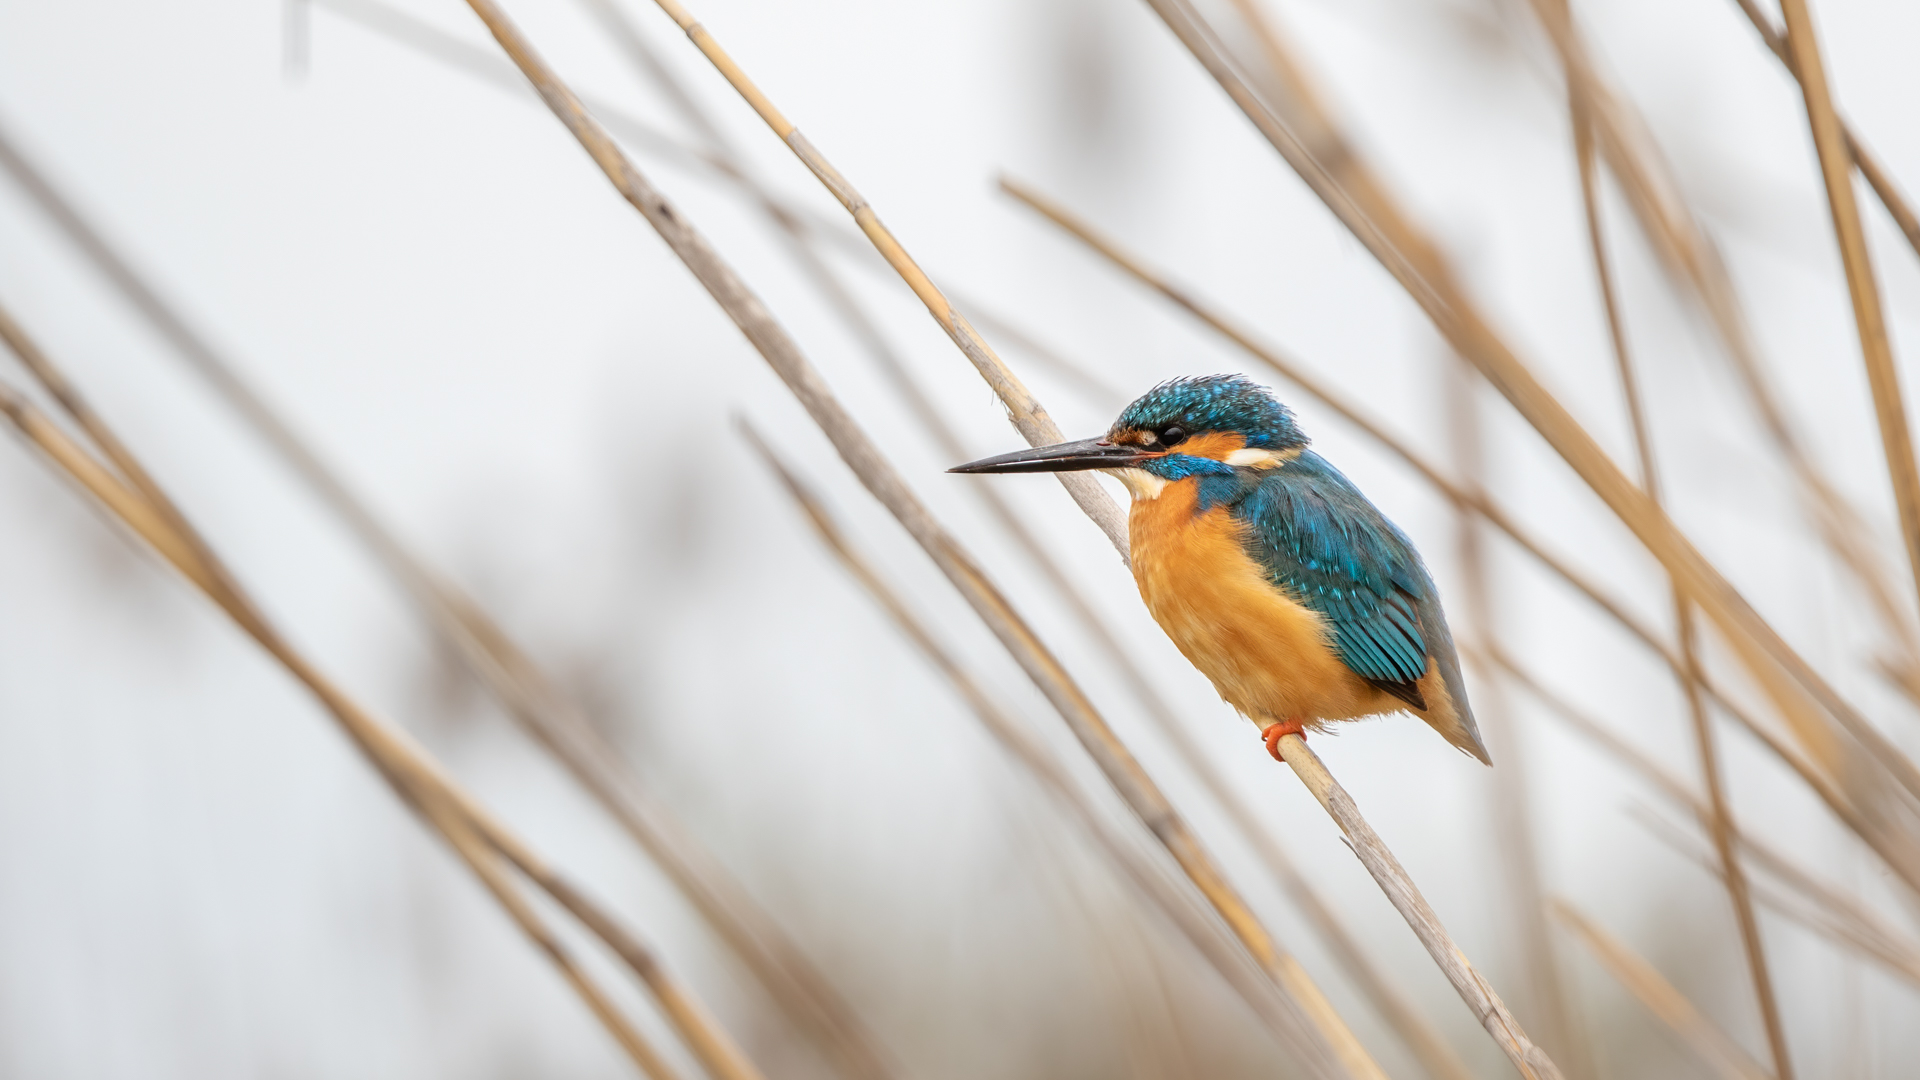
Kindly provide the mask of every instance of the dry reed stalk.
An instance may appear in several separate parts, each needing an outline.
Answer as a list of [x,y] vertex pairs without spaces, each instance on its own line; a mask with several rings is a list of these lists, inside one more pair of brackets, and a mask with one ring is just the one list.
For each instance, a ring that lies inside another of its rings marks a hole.
[[[1064,442],[1064,436],[1040,403],[932,281],[880,219],[870,204],[776,107],[678,0],[655,0],[659,7],[670,17],[780,139],[846,209],[876,249],[927,308],[930,314],[976,369],[1004,405],[1015,428],[1033,446]],[[1067,472],[1056,476],[1082,510],[1107,536],[1123,559],[1128,557],[1126,517],[1119,507],[1091,476]]]
[[480,839],[460,815],[430,798],[423,800],[409,799],[418,811],[429,817],[451,846],[539,950],[544,953],[650,1080],[678,1080],[678,1074],[576,961],[557,935],[544,924],[501,867],[499,854]]
[[[713,152],[699,149],[638,119],[605,100],[583,95],[582,103],[618,137],[635,149],[672,164],[706,173],[724,181],[723,191],[771,206],[771,212],[810,241],[824,241],[842,253],[855,256],[863,267],[881,268],[891,280],[893,271],[860,232],[782,197]],[[380,36],[503,90],[536,97],[516,68],[505,59],[483,51],[389,6],[367,0],[312,0],[319,5]],[[1045,344],[988,304],[953,289],[949,294],[972,319],[1046,369],[1095,398],[1118,404],[1128,399],[1120,390]]]
[[[174,350],[266,441],[370,550],[444,640],[519,725],[554,756],[648,854],[749,968],[778,1005],[854,1075],[880,1080],[892,1074],[875,1039],[827,979],[754,899],[646,790],[621,753],[599,734],[538,664],[483,607],[415,554],[239,374],[239,369],[157,292],[1,130],[0,164]],[[111,437],[89,427],[97,444]]]
[[1854,578],[1903,655],[1882,663],[1902,674],[1895,683],[1920,701],[1920,642],[1910,609],[1895,598],[1895,590],[1871,541],[1872,530],[1811,457],[1761,359],[1732,279],[1707,231],[1685,199],[1682,188],[1651,137],[1646,124],[1627,99],[1606,82],[1564,0],[1531,0],[1533,10],[1559,57],[1569,93],[1620,185],[1635,219],[1666,270],[1703,310],[1721,341],[1762,427],[1785,459],[1818,534]]
[[[1012,538],[1127,685],[1140,706],[1223,810],[1226,816],[1327,943],[1343,970],[1432,1076],[1464,1080],[1467,1068],[1441,1035],[1366,957],[1358,941],[1292,864],[1268,830],[1266,819],[1242,798],[1177,719],[1177,712],[1164,700],[1100,614],[1004,496],[1001,487],[985,478],[973,478],[972,489],[1001,529]],[[921,428],[951,461],[974,457],[899,354],[850,291],[812,250],[813,237],[786,212],[683,84],[658,58],[612,0],[581,0],[647,77],[661,86],[674,109],[709,141],[705,150],[758,199],[768,221],[789,245],[799,265],[907,404]],[[1075,370],[1075,366],[1056,358],[1055,366]]]
[[[1501,683],[1487,680],[1475,688],[1475,713],[1504,763],[1493,771],[1492,825],[1526,982],[1528,1003],[1543,1040],[1574,1080],[1593,1080],[1598,1067],[1576,1010],[1546,915],[1546,890],[1534,825],[1536,815],[1529,780],[1532,771]],[[1473,635],[1489,642],[1498,636],[1490,561],[1485,550],[1484,523],[1463,506],[1455,504],[1464,614]],[[1476,393],[1481,384],[1464,360],[1449,366],[1447,385],[1447,425],[1457,469],[1474,491],[1485,491],[1485,449]]]
[[[1916,254],[1920,256],[1920,219],[1892,177],[1859,135],[1842,118],[1840,126],[1850,156]],[[1800,79],[1800,72],[1783,33],[1753,0],[1735,0],[1770,50],[1796,80]]]
[[[1920,943],[1879,916],[1863,903],[1822,882],[1781,851],[1730,821],[1731,837],[1745,855],[1800,897],[1800,904],[1818,913],[1811,915],[1782,901],[1770,901],[1774,907],[1866,953],[1899,975],[1920,985]],[[1691,814],[1704,833],[1712,828],[1712,807],[1677,776],[1569,702],[1541,685],[1538,680],[1496,646],[1490,654],[1469,653],[1475,662],[1495,666],[1548,708],[1550,713],[1643,779],[1668,799]],[[1723,873],[1717,851],[1704,863],[1713,873]]]
[[[1745,847],[1757,863],[1786,887],[1785,891],[1755,883],[1753,894],[1764,906],[1868,960],[1913,986],[1920,987],[1920,943],[1856,899],[1841,893],[1762,846],[1755,845]],[[1721,875],[1718,859],[1712,848],[1646,807],[1631,807],[1630,814],[1659,839],[1712,875]],[[1782,859],[1778,866],[1770,859]]]
[[[1720,874],[1734,912],[1751,982],[1767,1036],[1775,1073],[1783,1080],[1792,1080],[1794,1073],[1771,973],[1745,873],[1734,850],[1732,816],[1723,787],[1720,760],[1714,730],[1704,702],[1693,608],[1677,583],[1669,582],[1682,667],[1680,687],[1685,698],[1710,811],[1706,825],[1721,863]],[[1657,504],[1662,503],[1662,486],[1650,428],[1643,406],[1639,381],[1627,342],[1601,217],[1588,97],[1570,90],[1569,105],[1588,241],[1604,308],[1617,372],[1630,420],[1644,491]]]
[[1792,70],[1802,90],[1852,302],[1853,311],[1916,590],[1920,590],[1920,474],[1872,263],[1859,215],[1845,133],[1834,106],[1812,20],[1806,0],[1781,0]]
[[[1034,399],[943,296],[880,221],[868,203],[755,86],[712,37],[677,0],[655,0],[749,104],[837,198],[976,367],[1012,414],[1016,426],[1032,445],[1065,441],[1063,436]],[[1442,962],[1471,1006],[1526,1075],[1558,1075],[1544,1053],[1534,1048],[1449,941],[1446,952],[1461,962],[1454,967]],[[1097,500],[1069,488],[1077,503],[1109,537],[1124,558],[1128,552],[1125,531],[1112,500],[1096,487]],[[1347,1034],[1335,1044],[1349,1062],[1360,1062],[1358,1043]],[[1217,890],[1231,889],[1209,865],[1210,885]],[[1470,993],[1464,975],[1472,975],[1477,992]],[[1480,1003],[1490,999],[1498,1008],[1482,1010]],[[478,10],[487,0],[468,0]],[[1438,924],[1435,920],[1423,929],[1430,934]],[[1444,954],[1429,945],[1437,960]],[[1389,880],[1375,873],[1384,888]],[[1269,936],[1264,952],[1274,949]],[[1350,822],[1339,823],[1351,834]]]
[[1218,972],[1257,1010],[1270,1006],[1276,988],[1219,920],[1209,917],[1188,893],[1176,889],[1166,875],[1130,838],[1113,829],[1104,815],[1090,802],[1053,753],[1002,708],[979,680],[940,642],[935,634],[855,547],[825,502],[745,421],[741,422],[743,435],[795,501],[820,540],[895,623],[912,644],[945,677],[998,744],[1038,783],[1056,805],[1086,833],[1123,879],[1131,881],[1191,942]]
[[[805,273],[906,402],[922,429],[953,461],[971,458],[955,431],[858,300],[811,248],[812,237],[780,205],[685,87],[650,51],[644,40],[610,0],[582,0],[650,80],[660,84],[678,113],[708,140],[707,152],[752,194]],[[1145,708],[1227,809],[1229,817],[1270,864],[1284,859],[1269,836],[1256,836],[1262,819],[1230,790],[1187,734],[1172,722],[1173,711],[1159,698],[1092,606],[995,485],[975,479],[974,490],[1001,528],[1015,540],[1144,702]],[[1388,996],[1380,1002],[1384,1013],[1418,1055],[1437,1062],[1441,1076],[1457,1076],[1464,1067],[1448,1057],[1444,1043],[1403,998]],[[1297,961],[1276,943],[1274,965],[1293,992],[1332,1031],[1345,1026]],[[1344,960],[1359,956],[1358,946],[1317,896],[1307,896],[1305,904],[1321,913],[1315,924],[1343,938],[1333,948]],[[1352,1068],[1366,1068],[1369,1062],[1353,1041],[1342,1048]],[[821,528],[822,521],[783,468],[772,462]],[[1294,883],[1293,893],[1308,889],[1303,878],[1288,866],[1279,876]],[[859,561],[831,536],[829,543],[843,559]],[[870,589],[885,589],[875,578],[855,572]],[[1376,991],[1385,983],[1376,972],[1371,972]],[[909,633],[926,649],[931,639]],[[896,619],[910,618],[896,609]]]
[[1501,999],[1465,957],[1398,860],[1362,816],[1353,801],[1299,734],[1287,734],[1278,739],[1284,761],[1345,833],[1351,847],[1394,907],[1399,911],[1469,1008],[1526,1080],[1558,1080],[1563,1075],[1545,1051],[1532,1042]]
[[[759,1073],[696,1001],[632,934],[557,872],[467,793],[411,737],[360,707],[281,636],[167,494],[5,310],[0,308],[0,338],[96,442],[118,472],[104,466],[16,392],[0,386],[0,411],[64,473],[198,587],[318,699],[386,780],[438,830],[442,818],[434,807],[457,810],[464,823],[610,947],[646,986],[686,1042],[718,1080],[762,1080]],[[626,1047],[630,1041],[616,1030],[615,1037]],[[457,838],[442,832],[458,849]]]
[[[1129,688],[1143,710],[1169,742],[1324,939],[1351,979],[1433,1077],[1464,1079],[1466,1068],[1441,1035],[1366,957],[1357,940],[1297,870],[1264,826],[1264,818],[1243,800],[1176,719],[1176,712],[1160,695],[1081,590],[1003,495],[1001,487],[983,478],[974,478],[973,491],[1000,527],[1028,557]],[[911,370],[855,298],[808,246],[813,239],[754,175],[686,88],[652,53],[612,0],[582,0],[650,78],[662,85],[678,112],[711,140],[708,149],[760,201],[771,223],[794,247],[797,260],[912,411],[920,427],[952,461],[973,457]],[[1068,361],[1052,356],[1053,365],[1098,391],[1104,388]],[[1051,352],[1027,338],[1024,345],[1031,354]]]
[[1766,621],[1677,527],[1618,467],[1594,438],[1528,368],[1485,319],[1438,248],[1386,192],[1355,147],[1326,114],[1297,112],[1283,120],[1254,92],[1212,32],[1184,0],[1146,0],[1294,170],[1403,287],[1454,349],[1473,363],[1682,586],[1718,628],[1737,659],[1770,698],[1802,746],[1834,784],[1843,784],[1876,834],[1867,837],[1908,882],[1920,887],[1920,769],[1857,711]]
[[1229,883],[1195,835],[1064,668],[955,539],[934,518],[841,405],[785,329],[691,224],[646,180],[492,0],[469,0],[469,5],[622,196],[649,222],[785,383],[862,482],[918,542],[1063,717],[1120,794],[1275,981],[1287,989],[1294,1023],[1279,1032],[1298,1053],[1313,1054],[1332,1046],[1346,1071],[1373,1076],[1378,1070],[1335,1014],[1305,1010],[1295,989],[1305,974],[1278,965],[1275,941]]
[[[1140,282],[1156,290],[1258,360],[1323,403],[1401,459],[1448,500],[1474,510],[1545,567],[1590,600],[1665,662],[1678,679],[1687,677],[1680,657],[1647,625],[1601,587],[1548,550],[1483,492],[1471,491],[1449,479],[1417,452],[1274,348],[1165,275],[1150,268],[1057,203],[1003,177],[1002,189],[1032,208]],[[1852,829],[1914,888],[1920,891],[1920,850],[1910,838],[1888,832],[1867,818],[1831,776],[1819,771],[1699,673],[1714,704],[1736,720],[1787,764],[1816,792],[1842,822]]]
[[1700,1060],[1725,1080],[1772,1080],[1771,1074],[1696,1008],[1653,967],[1622,942],[1592,922],[1563,899],[1552,902],[1552,913],[1591,950],[1600,963],[1653,1014],[1665,1023]]

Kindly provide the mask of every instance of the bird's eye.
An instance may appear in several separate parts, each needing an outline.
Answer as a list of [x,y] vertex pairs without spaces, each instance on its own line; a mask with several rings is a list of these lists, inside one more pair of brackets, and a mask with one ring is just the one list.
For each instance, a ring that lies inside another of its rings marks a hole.
[[1157,435],[1162,446],[1171,447],[1185,440],[1189,436],[1184,428],[1177,425],[1173,425],[1161,430]]

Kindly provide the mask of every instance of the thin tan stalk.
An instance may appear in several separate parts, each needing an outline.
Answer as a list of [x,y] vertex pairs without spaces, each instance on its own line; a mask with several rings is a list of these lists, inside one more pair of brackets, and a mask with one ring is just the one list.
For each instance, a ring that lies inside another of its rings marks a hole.
[[[1269,821],[1248,804],[1206,755],[1091,603],[1002,493],[1002,487],[988,478],[974,478],[971,487],[992,517],[1036,567],[1132,692],[1142,709],[1224,811],[1228,818],[1324,939],[1344,971],[1433,1077],[1465,1079],[1465,1066],[1441,1035],[1364,955],[1357,940],[1293,866],[1271,834]],[[612,0],[582,0],[646,75],[661,86],[678,113],[709,140],[709,151],[758,197],[768,220],[789,244],[802,268],[910,408],[919,428],[953,461],[974,457],[905,362],[851,292],[809,246],[813,239],[778,202],[677,78],[658,60]]]
[[122,471],[117,477],[13,391],[0,386],[0,410],[75,481],[187,577],[314,694],[402,798],[415,805],[434,800],[457,808],[479,834],[621,956],[650,990],[688,1044],[719,1080],[762,1080],[758,1072],[631,933],[557,873],[465,791],[409,736],[364,710],[296,650],[269,621],[175,504],[11,317],[0,308],[0,337],[37,376],[51,376],[47,389],[87,427],[103,432],[105,449]]
[[[678,0],[655,0],[773,131],[849,212],[876,249],[927,308],[935,320],[960,349],[1005,406],[1016,429],[1032,446],[1064,441],[1064,436],[1040,403],[918,265],[861,194],[775,106]],[[1090,475],[1061,472],[1057,477],[1083,511],[1105,533],[1123,559],[1127,558],[1126,519],[1120,508]]]
[[1902,603],[1871,540],[1872,529],[1813,460],[1761,358],[1736,288],[1718,251],[1631,102],[1606,82],[1564,0],[1532,0],[1532,8],[1562,62],[1568,93],[1619,183],[1631,211],[1662,265],[1707,315],[1764,431],[1783,455],[1818,534],[1856,581],[1901,653],[1887,662],[1907,677],[1897,683],[1906,690],[1920,674],[1920,646],[1909,605]]
[[1286,764],[1327,811],[1350,841],[1350,846],[1392,904],[1413,929],[1433,959],[1521,1075],[1529,1080],[1556,1080],[1563,1075],[1544,1050],[1534,1044],[1486,980],[1474,969],[1397,859],[1362,816],[1353,801],[1299,734],[1286,734],[1278,742]]
[[[1150,268],[1062,206],[1013,181],[1002,178],[1002,187],[1134,278],[1156,290],[1337,413],[1392,452],[1452,503],[1472,509],[1545,567],[1582,594],[1663,660],[1678,679],[1687,677],[1680,656],[1617,599],[1550,551],[1481,491],[1467,489],[1446,477],[1420,454],[1311,375],[1298,364],[1161,273]],[[1892,866],[1912,868],[1902,872],[1909,880],[1920,881],[1920,852],[1867,820],[1831,778],[1819,772],[1699,673],[1711,700],[1793,768],[1840,818]]]
[[[1747,857],[1801,897],[1799,907],[1756,893],[1773,907],[1867,953],[1899,975],[1920,985],[1920,944],[1884,920],[1859,901],[1820,881],[1783,852],[1731,822],[1731,837]],[[1704,833],[1711,829],[1712,812],[1707,801],[1696,795],[1680,778],[1559,695],[1548,690],[1514,660],[1496,647],[1489,655],[1474,654],[1476,659],[1500,667],[1505,675],[1547,707],[1547,711],[1652,785],[1657,791],[1692,815]],[[1717,851],[1704,862],[1715,875],[1723,873]]]
[[[739,163],[724,159],[713,151],[698,149],[640,120],[603,99],[582,96],[585,107],[623,141],[638,150],[672,164],[705,172],[725,182],[722,190],[769,205],[783,222],[811,240],[825,241],[844,254],[856,256],[863,268],[880,268],[892,280],[894,272],[860,232],[783,197],[743,172]],[[374,33],[499,88],[520,94],[530,89],[510,61],[485,52],[389,6],[367,0],[313,0],[321,6]],[[1128,400],[1121,390],[1050,347],[981,300],[950,289],[949,296],[983,328],[1030,357],[1039,365],[1101,401],[1118,403]]]
[[[1475,688],[1475,713],[1502,759],[1493,776],[1492,823],[1502,873],[1509,895],[1511,922],[1525,972],[1529,1010],[1542,1037],[1564,1068],[1579,1080],[1590,1080],[1598,1074],[1591,1047],[1577,1014],[1546,915],[1546,891],[1534,826],[1537,815],[1529,784],[1533,768],[1511,714],[1502,684],[1486,680]],[[1497,634],[1493,587],[1482,521],[1456,503],[1463,609],[1473,636],[1492,641]],[[1485,491],[1485,451],[1477,393],[1481,383],[1464,360],[1452,364],[1448,381],[1448,427],[1457,467],[1474,490]]]
[[[595,730],[532,657],[478,603],[415,554],[242,377],[237,366],[225,357],[121,256],[1,131],[0,163],[95,266],[193,369],[270,445],[363,542],[421,610],[428,622],[519,724],[562,763],[641,846],[750,969],[779,1006],[853,1075],[881,1080],[891,1074],[882,1051],[847,1002],[751,895],[647,792],[623,755]],[[126,456],[96,423],[87,431],[117,462]],[[31,344],[15,343],[32,365]],[[45,381],[59,376],[50,370],[35,372]]]
[[1876,280],[1853,189],[1851,163],[1841,122],[1836,114],[1807,0],[1781,0],[1788,50],[1793,59],[1792,70],[1801,86],[1852,302],[1855,321],[1916,590],[1920,590],[1920,462],[1916,462],[1911,434]]
[[956,690],[988,732],[1076,824],[1083,828],[1109,862],[1186,935],[1222,976],[1252,1002],[1272,999],[1275,987],[1217,919],[1206,918],[1190,894],[1174,889],[1163,871],[1145,857],[1141,847],[1113,829],[1106,818],[1084,795],[1054,754],[1009,715],[984,686],[939,640],[926,623],[855,547],[822,498],[785,463],[744,420],[742,433],[795,501],[824,545],[895,622],[902,632]]
[[[1440,1034],[1363,954],[1357,941],[1291,863],[1271,835],[1269,823],[1245,801],[1207,757],[1092,604],[1006,498],[1000,485],[987,478],[973,478],[973,493],[1038,570],[1128,686],[1144,712],[1159,729],[1320,934],[1347,974],[1433,1077],[1465,1079],[1465,1066]],[[851,292],[809,246],[812,238],[777,202],[686,89],[652,53],[612,0],[582,0],[650,78],[661,84],[678,112],[710,140],[710,152],[732,169],[746,188],[758,196],[769,220],[788,242],[802,268],[907,404],[920,428],[951,461],[974,457],[906,363]],[[1057,359],[1055,365],[1073,371],[1073,366]]]
[[445,839],[532,942],[560,970],[564,978],[650,1080],[678,1080],[678,1074],[571,955],[559,938],[540,918],[501,867],[497,851],[485,845],[460,814],[431,799],[415,799],[415,809],[429,817]]
[[[1839,124],[1850,156],[1916,254],[1920,256],[1920,219],[1894,180],[1856,131],[1842,118]],[[1735,0],[1770,50],[1796,80],[1800,79],[1800,71],[1783,33],[1753,0]]]
[[[782,140],[789,146],[848,210],[878,248],[974,364],[1012,412],[1016,426],[1033,445],[1062,441],[1063,437],[1026,390],[931,283],[877,217],[869,205],[772,104],[745,75],[704,28],[675,0],[656,0]],[[1118,524],[1118,510],[1102,490],[1095,501],[1069,489],[1084,511],[1104,530],[1124,557],[1127,547],[1124,525]],[[1516,1062],[1528,1076],[1557,1075],[1546,1055],[1528,1042]],[[1512,1055],[1525,1039],[1523,1033],[1516,1042],[1512,1036],[1518,1029],[1509,1016],[1500,1024],[1487,1020],[1497,1040],[1507,1036],[1502,1045]],[[1231,889],[1210,865],[1205,869],[1210,879],[1201,885],[1210,895]],[[1193,857],[1181,858],[1189,844],[1197,852],[1197,841],[1188,836],[1173,851],[1186,867]],[[1352,1048],[1343,1047],[1339,1039],[1334,1043],[1351,1063],[1359,1044],[1346,1034]],[[1271,938],[1262,931],[1259,936],[1267,939],[1255,954],[1273,953]],[[1117,746],[1109,731],[1096,733]],[[1242,933],[1243,940],[1252,940],[1251,926]],[[478,10],[487,0],[469,0]],[[1090,703],[1086,702],[1085,713],[1094,716]],[[1243,917],[1251,917],[1235,899]],[[1492,1015],[1475,1008],[1484,1019]],[[1134,783],[1147,779],[1140,772]],[[1469,994],[1470,1005],[1479,999]],[[1455,983],[1467,994],[1465,984]]]
[[[852,420],[785,329],[688,221],[655,190],[491,0],[468,0],[502,46],[625,199],[643,215],[782,379],[861,481],[918,542],[1064,718],[1122,796],[1276,982],[1285,985],[1290,978],[1271,935],[1228,882],[1196,836],[1063,667],[955,539],[937,522],[881,453]],[[1319,1026],[1325,1017],[1309,1011],[1292,1012],[1278,1032],[1293,1050],[1325,1071],[1334,1068],[1323,1047],[1334,1047],[1347,1072],[1371,1064],[1343,1024],[1330,1030]],[[1303,1009],[1291,992],[1287,999],[1294,1009]],[[1358,1075],[1374,1075],[1376,1066]]]
[[1653,1014],[1665,1023],[1701,1061],[1725,1080],[1771,1080],[1771,1075],[1693,1005],[1654,968],[1622,942],[1599,927],[1562,899],[1552,902],[1552,913],[1591,950],[1600,963]]
[[[1437,1031],[1362,952],[1358,941],[1287,858],[1271,834],[1268,821],[1244,800],[1210,761],[1080,589],[1006,499],[999,484],[977,477],[971,486],[991,516],[1029,558],[1126,683],[1143,710],[1224,810],[1227,817],[1326,941],[1340,965],[1431,1075],[1444,1080],[1466,1080],[1466,1067]],[[709,139],[711,152],[733,169],[747,188],[758,195],[770,221],[793,246],[801,266],[908,405],[920,427],[951,461],[972,458],[950,423],[853,294],[808,247],[811,236],[777,208],[777,202],[678,79],[652,53],[612,0],[582,0],[648,76],[659,84],[685,120]],[[961,684],[966,678],[938,648],[878,579],[848,547],[819,504],[747,427],[748,439],[781,477],[832,549],[950,678]],[[979,711],[983,704],[968,685],[959,689]],[[1319,992],[1306,982],[1301,992],[1316,997]],[[1001,726],[987,718],[990,731]]]
[[[1720,874],[1734,912],[1751,982],[1767,1036],[1774,1070],[1781,1080],[1792,1080],[1794,1072],[1767,956],[1744,869],[1735,852],[1731,813],[1724,790],[1715,735],[1702,693],[1693,608],[1677,584],[1672,584],[1671,592],[1682,664],[1680,687],[1685,697],[1710,811],[1706,823],[1721,863]],[[1626,339],[1601,217],[1596,165],[1586,99],[1574,91],[1569,100],[1586,226],[1616,365],[1633,432],[1643,488],[1656,505],[1662,503],[1662,491],[1650,426],[1645,415],[1639,381]]]
[[[1844,895],[1790,864],[1773,867],[1758,850],[1751,850],[1756,862],[1766,866],[1767,872],[1786,885],[1793,895],[1755,881],[1752,893],[1761,904],[1850,951],[1882,966],[1886,971],[1916,987],[1920,987],[1920,945],[1856,899]],[[1644,806],[1634,806],[1628,812],[1659,839],[1715,877],[1722,875],[1718,860],[1709,843],[1704,845],[1677,825]]]
[[[1905,880],[1920,890],[1920,820],[1920,769],[1863,717],[1794,650],[1646,496],[1492,329],[1439,250],[1385,192],[1349,139],[1324,115],[1278,117],[1250,88],[1208,28],[1183,0],[1146,0],[1295,171],[1408,292],[1451,346],[1473,363],[1663,565],[1718,628],[1735,655],[1776,706],[1804,749],[1830,777],[1842,778],[1876,832],[1867,837]],[[1295,121],[1310,128],[1304,135],[1289,125]]]

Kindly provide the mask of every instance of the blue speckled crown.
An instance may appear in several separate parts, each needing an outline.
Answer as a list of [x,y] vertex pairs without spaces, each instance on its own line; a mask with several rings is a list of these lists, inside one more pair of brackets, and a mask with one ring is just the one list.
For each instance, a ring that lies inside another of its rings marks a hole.
[[1128,429],[1159,430],[1176,423],[1192,433],[1231,431],[1243,434],[1249,447],[1282,451],[1304,447],[1311,441],[1298,429],[1291,411],[1262,386],[1238,373],[1172,379],[1156,386],[1127,407],[1113,425],[1113,433]]

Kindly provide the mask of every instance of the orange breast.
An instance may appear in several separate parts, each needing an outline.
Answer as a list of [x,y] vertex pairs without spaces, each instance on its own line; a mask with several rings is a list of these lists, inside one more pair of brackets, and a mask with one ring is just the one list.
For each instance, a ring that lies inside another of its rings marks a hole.
[[1243,527],[1223,506],[1195,515],[1198,482],[1191,479],[1168,484],[1156,498],[1136,499],[1131,512],[1132,567],[1141,595],[1151,613],[1187,659],[1211,680],[1221,697],[1259,724],[1296,719],[1310,723],[1395,711],[1403,706],[1358,677],[1336,656],[1320,617],[1273,586],[1242,545]]

